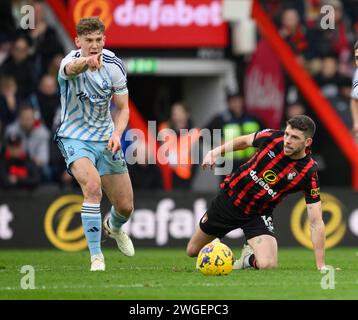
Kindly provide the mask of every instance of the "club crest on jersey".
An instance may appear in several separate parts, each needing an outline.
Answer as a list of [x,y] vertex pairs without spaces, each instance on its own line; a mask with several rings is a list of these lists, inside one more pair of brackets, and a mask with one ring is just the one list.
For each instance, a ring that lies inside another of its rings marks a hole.
[[109,84],[108,83],[106,80],[103,80],[102,85],[102,89],[105,90],[109,88]]
[[268,156],[271,158],[269,159],[273,159],[277,156],[276,155],[271,149],[268,153]]
[[287,175],[287,179],[290,181],[292,181],[298,174],[296,170],[294,170],[290,171]]

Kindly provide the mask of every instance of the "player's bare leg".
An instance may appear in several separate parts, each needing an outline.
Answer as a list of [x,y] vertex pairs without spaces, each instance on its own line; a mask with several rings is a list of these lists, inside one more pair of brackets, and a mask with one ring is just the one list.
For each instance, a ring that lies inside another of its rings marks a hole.
[[240,269],[252,267],[259,269],[272,269],[277,267],[277,243],[276,239],[272,236],[268,235],[261,235],[256,237],[255,237],[248,240],[248,245],[245,245],[242,252],[239,260],[235,261],[234,268],[236,269]]
[[102,186],[106,194],[112,205],[110,216],[105,217],[103,224],[104,228],[109,235],[111,237],[115,239],[121,252],[127,256],[133,256],[135,252],[132,242],[126,233],[121,230],[122,225],[129,219],[133,211],[133,196],[132,185],[128,173],[107,175],[101,177],[102,182]]
[[102,196],[100,176],[91,161],[87,158],[80,158],[71,164],[71,169],[72,173],[82,189],[84,200],[81,211],[81,215],[84,232],[86,237],[91,257],[91,271],[104,271],[105,269],[104,257],[101,251],[101,246],[100,242],[101,238],[101,221],[100,204]]
[[80,158],[72,163],[71,167],[71,171],[73,175],[81,187],[84,198],[84,202],[95,203],[99,203],[102,197],[101,184],[101,180],[99,175],[96,169],[92,163],[88,158]]
[[131,181],[128,173],[122,173],[124,174],[119,174],[105,175],[101,177],[102,185],[103,189],[114,208],[124,216],[129,218],[133,211],[133,194]]
[[202,248],[204,246],[218,237],[211,235],[209,235],[204,232],[198,227],[191,238],[187,246],[187,247],[186,251],[188,256],[192,257],[196,257]]
[[266,235],[261,235],[253,238],[247,241],[249,245],[250,245],[254,252],[256,262],[256,266],[260,269],[272,269],[277,267],[277,256],[278,248],[277,241],[274,236]]

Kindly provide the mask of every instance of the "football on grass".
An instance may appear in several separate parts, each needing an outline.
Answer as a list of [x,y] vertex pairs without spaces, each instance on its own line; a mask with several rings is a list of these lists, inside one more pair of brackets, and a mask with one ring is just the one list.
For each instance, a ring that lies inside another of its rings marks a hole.
[[200,271],[205,275],[226,275],[230,274],[233,268],[234,259],[233,254],[230,248],[226,245],[220,242],[211,242],[203,247],[199,253],[197,260],[197,265]]

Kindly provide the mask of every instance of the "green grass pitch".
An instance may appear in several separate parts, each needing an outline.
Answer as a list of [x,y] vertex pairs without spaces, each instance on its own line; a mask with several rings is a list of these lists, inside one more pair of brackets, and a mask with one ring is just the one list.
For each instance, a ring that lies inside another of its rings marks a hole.
[[[195,259],[186,256],[184,249],[137,249],[136,255],[131,258],[125,257],[112,248],[104,250],[106,261],[106,272],[89,272],[89,256],[87,252],[69,253],[52,250],[0,250],[0,299],[94,299],[145,300],[160,299],[167,300],[226,299],[230,300],[249,299],[358,299],[358,248],[342,248],[327,250],[326,255],[327,264],[340,268],[334,272],[335,289],[321,289],[321,280],[324,275],[315,269],[312,251],[305,249],[285,249],[279,249],[279,268],[275,270],[260,271],[256,270],[235,270],[228,276],[211,277],[202,275],[195,267]],[[21,290],[20,282],[24,274],[20,272],[22,265],[32,265],[35,270],[35,289]]]

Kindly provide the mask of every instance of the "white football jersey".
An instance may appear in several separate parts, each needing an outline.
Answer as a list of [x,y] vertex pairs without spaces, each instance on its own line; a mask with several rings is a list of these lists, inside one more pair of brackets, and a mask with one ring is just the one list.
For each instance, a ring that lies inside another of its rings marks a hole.
[[110,102],[113,94],[123,95],[128,94],[126,75],[124,67],[121,60],[112,52],[103,48],[102,55],[103,66],[99,70],[93,71],[88,70],[74,77],[67,76],[64,71],[66,64],[81,57],[81,50],[73,50],[62,60],[59,72],[58,79],[60,85],[61,97],[61,123],[56,133],[58,137],[63,137],[81,140],[92,141],[106,141],[111,137],[114,127],[110,111]]
[[353,78],[352,87],[352,98],[357,99],[358,99],[358,67],[355,71]]

